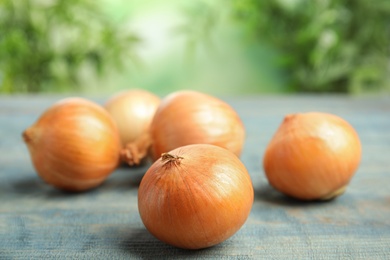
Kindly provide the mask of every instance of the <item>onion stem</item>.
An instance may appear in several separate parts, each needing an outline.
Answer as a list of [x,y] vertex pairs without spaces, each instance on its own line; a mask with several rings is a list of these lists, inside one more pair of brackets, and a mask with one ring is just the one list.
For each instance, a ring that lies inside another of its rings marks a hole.
[[133,142],[128,143],[121,151],[121,160],[127,163],[132,166],[133,165],[139,165],[141,162],[143,158],[145,158],[152,144],[152,140],[149,132],[145,132],[138,138]]
[[180,163],[181,159],[185,159],[184,158],[176,155],[174,155],[167,153],[163,153],[161,156],[161,160],[162,160],[164,164],[170,163],[174,163],[176,165]]

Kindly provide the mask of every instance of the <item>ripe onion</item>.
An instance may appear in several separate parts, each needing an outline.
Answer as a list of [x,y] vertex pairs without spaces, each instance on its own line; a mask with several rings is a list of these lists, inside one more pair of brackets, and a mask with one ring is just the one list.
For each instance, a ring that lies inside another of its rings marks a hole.
[[182,146],[192,144],[210,144],[226,148],[238,156],[240,155],[243,147],[245,136],[245,130],[240,118],[234,109],[226,103],[219,99],[199,92],[186,90],[172,93],[163,99],[156,112],[151,125],[150,130],[149,137],[143,136],[144,140],[140,141],[134,145],[125,160],[130,164],[134,163],[133,158],[137,158],[137,153],[145,154],[144,150],[150,148],[144,145],[148,137],[151,141],[151,156],[153,160],[157,160],[161,154]]
[[67,98],[56,103],[41,115],[39,119],[30,127],[23,132],[23,138],[29,150],[32,161],[39,176],[48,183],[60,189],[71,191],[83,191],[97,186],[103,182],[107,177],[117,166],[119,162],[120,147],[120,141],[116,125],[106,110],[102,107],[90,101],[80,98]]
[[155,112],[160,102],[160,98],[153,94],[145,90],[137,89],[133,89],[120,92],[113,96],[106,102],[104,106],[113,118],[117,125],[122,144],[122,146],[134,141],[144,133],[148,131]]
[[245,167],[236,155],[225,149],[213,145],[203,144],[193,144],[175,149],[164,154],[158,160],[153,163],[144,176],[140,184],[138,194],[138,207],[141,218],[146,228],[157,238],[164,242],[177,247],[188,249],[199,249],[213,246],[226,240],[238,231],[246,221],[252,207],[254,196],[253,186],[249,175]]
[[303,200],[331,199],[343,193],[358,167],[361,159],[361,144],[358,135],[352,126],[342,118],[331,114],[316,112],[287,115],[277,131],[268,145],[264,157],[263,164],[267,179],[272,186],[284,194]]

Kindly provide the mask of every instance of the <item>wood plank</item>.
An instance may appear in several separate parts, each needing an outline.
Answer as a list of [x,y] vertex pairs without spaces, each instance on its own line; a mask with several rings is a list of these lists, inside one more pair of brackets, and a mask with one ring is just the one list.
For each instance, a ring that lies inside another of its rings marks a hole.
[[[250,172],[255,190],[255,200],[249,219],[240,231],[222,244],[205,250],[191,251],[182,250],[163,244],[148,233],[141,222],[137,208],[137,187],[148,165],[136,168],[121,167],[111,175],[103,185],[88,192],[77,194],[64,193],[45,184],[36,174],[21,138],[22,131],[34,122],[43,111],[62,96],[0,96],[0,259],[56,258],[113,259],[193,258],[266,259],[388,259],[390,255],[390,165],[389,161],[390,141],[390,97],[353,97],[326,95],[322,96],[274,96],[222,97],[236,109],[246,126],[247,134],[242,160]],[[285,114],[315,110],[335,113],[349,121],[357,130],[363,144],[363,158],[359,169],[344,195],[337,199],[326,203],[305,203],[287,198],[271,188],[268,184],[262,168],[262,157],[266,146]],[[103,97],[91,98],[102,104]]]

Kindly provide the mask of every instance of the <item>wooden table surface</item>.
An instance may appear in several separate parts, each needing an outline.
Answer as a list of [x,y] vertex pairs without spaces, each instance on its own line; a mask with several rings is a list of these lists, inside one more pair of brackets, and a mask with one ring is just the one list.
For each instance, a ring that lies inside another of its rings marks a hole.
[[[190,251],[174,248],[159,241],[146,231],[137,211],[137,187],[148,166],[133,168],[123,167],[114,172],[102,186],[88,192],[75,194],[64,193],[45,184],[36,174],[21,136],[22,131],[33,123],[44,110],[62,97],[54,96],[0,96],[0,259],[156,259],[188,258],[237,259],[390,259],[390,97],[305,96],[275,96],[221,97],[234,107],[241,116],[247,131],[247,136],[242,159],[252,178],[255,191],[255,201],[250,215],[246,223],[233,237],[214,247],[202,250]],[[306,111],[323,111],[337,114],[351,123],[357,131],[362,141],[363,155],[362,161],[345,194],[335,200],[327,202],[301,202],[287,198],[274,190],[268,184],[262,168],[262,157],[267,144],[281,122],[285,114]],[[98,102],[104,102],[102,98],[92,99]]]

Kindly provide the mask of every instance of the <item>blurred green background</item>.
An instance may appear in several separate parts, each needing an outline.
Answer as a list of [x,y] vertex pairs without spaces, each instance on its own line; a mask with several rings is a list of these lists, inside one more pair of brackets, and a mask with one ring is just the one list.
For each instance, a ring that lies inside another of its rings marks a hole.
[[0,93],[75,93],[108,94],[127,88],[143,88],[161,95],[180,89],[194,89],[214,94],[289,93],[320,93],[377,94],[390,93],[390,0],[214,0],[196,0],[190,1],[168,0],[123,1],[119,0],[1,0],[0,5]]

